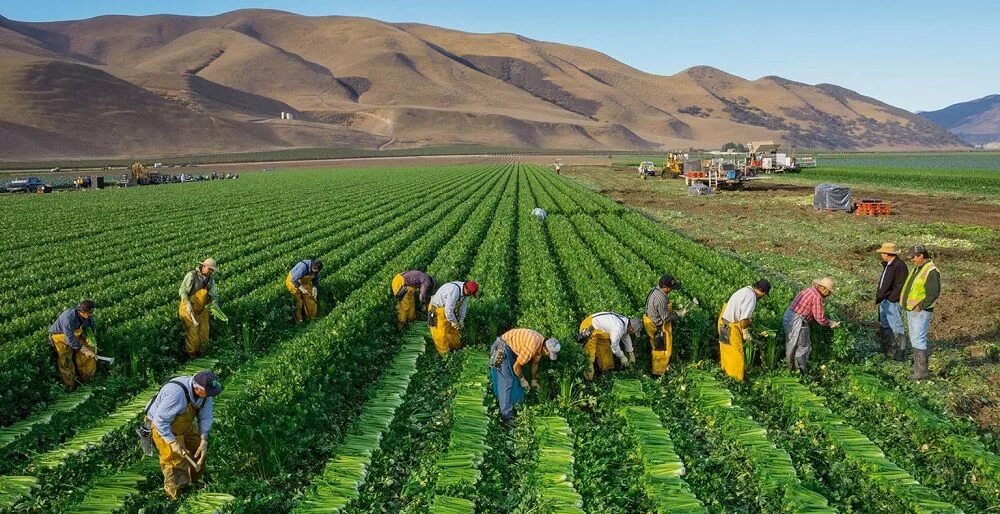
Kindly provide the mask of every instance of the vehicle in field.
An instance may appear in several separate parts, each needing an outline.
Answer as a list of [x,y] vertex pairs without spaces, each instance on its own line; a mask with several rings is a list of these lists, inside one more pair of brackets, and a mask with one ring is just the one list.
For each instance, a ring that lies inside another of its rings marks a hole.
[[[786,153],[778,151],[782,145],[769,141],[756,141],[746,144],[749,150],[743,167],[752,173],[794,173],[800,171],[800,167],[795,157]],[[815,167],[815,159],[812,159],[812,167]]]
[[640,177],[644,179],[648,176],[656,176],[656,168],[654,163],[650,161],[644,161],[640,163],[637,169]]
[[46,186],[45,182],[35,177],[28,177],[30,178],[11,181],[6,184],[4,190],[9,193],[24,192],[34,192]]

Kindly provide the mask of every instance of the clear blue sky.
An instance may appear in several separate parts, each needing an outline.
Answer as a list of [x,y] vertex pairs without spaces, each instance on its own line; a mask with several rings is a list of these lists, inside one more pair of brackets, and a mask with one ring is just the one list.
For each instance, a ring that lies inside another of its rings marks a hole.
[[392,22],[419,22],[473,32],[514,32],[531,38],[583,46],[598,50],[643,71],[669,75],[694,65],[707,64],[750,79],[772,74],[807,83],[835,83],[909,110],[930,110],[1000,92],[1000,2],[961,0],[936,1],[844,0],[836,2],[782,1],[771,2],[586,0],[415,1],[221,0],[3,0],[0,14],[18,21],[44,21],[86,18],[106,14],[164,14],[209,15],[249,7],[281,9],[307,15],[343,15],[364,16]]

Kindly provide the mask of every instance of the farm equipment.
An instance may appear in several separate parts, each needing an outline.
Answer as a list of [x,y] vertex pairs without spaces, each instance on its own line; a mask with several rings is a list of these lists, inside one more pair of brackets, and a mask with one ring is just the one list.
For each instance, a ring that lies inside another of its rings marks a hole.
[[679,153],[673,152],[666,155],[663,172],[663,176],[669,175],[673,178],[679,178],[684,172],[684,163],[685,159],[683,155]]
[[648,176],[656,176],[656,169],[654,163],[649,161],[642,161],[638,167],[638,171],[640,178],[644,179]]
[[737,165],[735,161],[725,158],[718,157],[712,159],[700,160],[687,160],[682,167],[684,173],[680,176],[685,179],[685,183],[688,187],[699,184],[703,184],[711,189],[726,189],[731,190],[742,189],[750,181],[758,178],[755,173]]
[[[781,145],[771,141],[748,142],[748,154],[743,167],[747,170],[756,173],[773,173],[798,172],[800,169],[795,157],[787,154],[777,152]],[[815,166],[815,159],[812,159],[813,166]]]

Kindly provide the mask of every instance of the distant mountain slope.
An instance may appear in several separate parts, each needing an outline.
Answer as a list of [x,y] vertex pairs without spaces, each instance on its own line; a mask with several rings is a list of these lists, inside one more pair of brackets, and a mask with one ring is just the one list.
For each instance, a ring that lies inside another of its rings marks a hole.
[[995,94],[971,101],[954,104],[941,110],[919,113],[925,118],[943,127],[970,144],[983,144],[993,142],[1000,142],[1000,94]]
[[[307,17],[278,11],[242,10],[211,17],[165,16],[107,16],[79,21],[28,23],[0,19],[0,158],[23,158],[178,154],[306,147],[399,147],[470,143],[500,146],[579,149],[614,148],[716,147],[725,142],[774,139],[790,145],[818,148],[951,148],[964,145],[957,138],[921,117],[834,85],[808,85],[775,77],[747,80],[710,67],[695,67],[667,77],[642,72],[593,50],[532,40],[513,34],[473,34],[417,24],[391,24],[369,19],[346,17]],[[294,120],[278,120],[281,111],[293,113]]]

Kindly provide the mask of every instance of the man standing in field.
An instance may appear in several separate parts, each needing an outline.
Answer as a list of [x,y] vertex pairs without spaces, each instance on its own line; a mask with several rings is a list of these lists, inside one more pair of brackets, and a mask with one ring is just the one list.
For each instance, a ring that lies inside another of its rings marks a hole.
[[813,321],[822,326],[837,328],[841,322],[829,320],[825,314],[824,299],[833,293],[835,285],[832,279],[827,277],[813,281],[811,286],[798,293],[786,311],[783,317],[783,324],[786,335],[786,360],[791,371],[807,372],[808,360],[811,350],[810,328],[809,323]]
[[96,373],[97,365],[97,347],[89,341],[84,333],[86,329],[94,330],[93,318],[94,304],[91,300],[83,300],[77,305],[62,312],[50,327],[48,333],[49,343],[56,351],[56,363],[61,380],[65,387],[72,391],[77,387],[77,383],[85,383],[91,380]]
[[717,324],[721,366],[726,374],[736,380],[742,382],[745,376],[745,361],[744,344],[752,344],[750,327],[756,306],[758,300],[769,293],[771,286],[768,280],[761,279],[751,286],[746,286],[733,293],[727,303],[723,305],[718,317]]
[[643,323],[641,318],[630,318],[611,312],[600,312],[587,317],[581,323],[579,328],[578,341],[584,344],[583,349],[589,361],[589,369],[585,370],[585,379],[593,380],[596,372],[595,365],[603,372],[612,370],[615,366],[614,357],[618,358],[624,367],[631,367],[636,361],[631,335],[636,333]]
[[295,324],[314,319],[317,314],[318,306],[317,302],[318,294],[318,285],[323,264],[319,259],[305,259],[297,263],[290,271],[286,277],[285,284],[295,302],[295,310],[293,316]]
[[195,268],[186,274],[179,288],[179,316],[185,328],[185,351],[190,358],[195,358],[203,354],[203,345],[209,340],[210,326],[210,309],[213,305],[217,308],[219,299],[213,274],[218,270],[216,260],[208,257]]
[[881,257],[883,269],[879,279],[875,302],[878,310],[880,327],[878,337],[882,351],[887,355],[891,354],[895,360],[901,361],[905,358],[907,341],[900,308],[900,296],[907,277],[907,266],[898,256],[900,252],[899,248],[893,243],[884,243],[881,247],[875,250]]
[[[436,287],[435,279],[424,272],[419,270],[411,270],[395,275],[390,286],[390,291],[397,302],[397,327],[401,329],[415,320],[417,310],[426,312],[431,291]],[[416,296],[419,289],[419,297]]]
[[941,276],[924,245],[918,244],[912,248],[911,261],[914,265],[902,289],[901,302],[907,313],[910,341],[914,351],[913,370],[910,380],[924,380],[930,377],[928,370],[928,362],[930,351],[928,338],[934,305],[940,294],[941,286]]
[[162,386],[156,395],[146,407],[146,420],[159,455],[159,462],[164,479],[164,490],[170,499],[176,500],[182,488],[196,482],[204,472],[208,446],[208,437],[214,421],[213,412],[213,398],[222,392],[220,381],[212,371],[206,370],[191,376],[183,376],[172,379]]
[[444,357],[452,350],[456,350],[462,347],[461,332],[463,328],[468,306],[468,298],[477,296],[479,289],[478,284],[474,281],[453,281],[442,285],[432,297],[428,311],[428,324],[433,341],[440,356]]
[[[559,341],[553,338],[545,339],[538,331],[522,328],[515,328],[504,333],[495,340],[490,349],[490,373],[493,384],[493,391],[498,400],[502,422],[510,427],[513,423],[514,405],[523,400],[525,390],[539,387],[538,380],[539,365],[543,355],[547,355],[551,361],[555,361],[561,348]],[[523,372],[523,366],[531,362],[531,382],[529,383]]]
[[686,309],[674,312],[668,296],[672,290],[680,288],[680,282],[675,280],[671,275],[667,274],[660,277],[657,287],[652,289],[647,295],[645,312],[643,316],[643,324],[651,345],[651,371],[654,376],[661,376],[667,371],[672,353],[672,330],[673,322],[686,315]]

